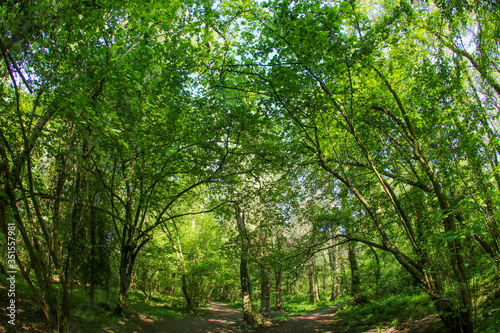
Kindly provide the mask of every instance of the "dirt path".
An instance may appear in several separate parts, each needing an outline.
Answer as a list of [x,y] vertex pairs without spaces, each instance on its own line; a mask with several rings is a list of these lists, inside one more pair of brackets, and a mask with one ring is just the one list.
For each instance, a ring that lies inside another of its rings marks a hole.
[[314,311],[301,316],[293,317],[286,321],[281,323],[277,326],[267,329],[266,332],[273,333],[303,333],[305,332],[310,333],[314,332],[321,333],[333,333],[332,328],[333,318],[338,308],[336,306],[330,308]]
[[[213,312],[192,318],[183,319],[173,322],[165,322],[158,326],[155,332],[162,333],[203,332],[206,333],[240,333],[249,331],[242,329],[242,313],[222,303],[211,302]],[[265,330],[265,332],[274,333],[299,333],[310,332],[325,333],[332,332],[332,325],[334,313],[338,309],[336,307],[320,310],[306,314],[302,316],[292,317],[288,321],[277,324]]]
[[[192,318],[188,318],[172,322],[163,322],[156,327],[152,332],[159,333],[174,333],[193,332],[216,333],[236,333],[251,332],[242,328],[242,313],[222,303],[212,302],[213,312]],[[331,307],[333,308],[324,309],[309,313],[302,316],[292,317],[288,321],[277,324],[265,330],[266,333],[299,333],[310,332],[325,333],[332,332],[332,325],[334,313],[338,307]]]
[[222,333],[237,333],[244,332],[241,328],[243,314],[241,312],[222,303],[212,302],[210,304],[213,309],[213,312],[192,318],[188,318],[172,322],[164,322],[153,332],[162,333],[182,333],[187,332]]

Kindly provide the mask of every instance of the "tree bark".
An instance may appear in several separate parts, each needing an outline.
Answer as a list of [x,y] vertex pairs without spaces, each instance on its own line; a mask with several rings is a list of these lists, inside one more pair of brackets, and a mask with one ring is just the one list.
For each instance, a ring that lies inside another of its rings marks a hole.
[[[425,157],[422,146],[413,128],[412,123],[406,112],[405,108],[398,95],[391,85],[383,76],[381,72],[374,68],[392,95],[397,104],[403,118],[404,122],[394,113],[386,109],[385,110],[388,116],[392,118],[401,128],[404,132],[406,137],[411,144],[411,148],[415,159],[421,166],[432,186],[434,194],[442,211],[442,222],[445,233],[450,233],[455,236],[457,232],[457,227],[454,214],[452,214],[450,201],[446,195],[442,185],[432,165]],[[449,257],[454,279],[457,285],[458,291],[458,304],[456,313],[451,317],[443,320],[448,330],[453,333],[458,332],[469,333],[473,332],[474,328],[472,317],[472,304],[470,288],[466,275],[466,271],[464,263],[464,255],[461,237],[457,237],[453,239],[447,239],[447,246],[450,253]],[[433,297],[431,291],[427,292]]]
[[250,285],[248,270],[247,260],[246,255],[242,254],[240,260],[240,278],[242,298],[243,308],[243,312],[244,322],[252,327],[255,323],[253,315],[251,302]]
[[340,290],[338,274],[339,276],[337,264],[338,266],[338,261],[335,247],[330,247],[328,250],[329,260],[330,264],[330,268],[332,279],[332,287],[331,291],[330,302],[336,300],[339,295]]
[[315,301],[314,285],[313,274],[312,266],[313,265],[309,264],[307,269],[307,273],[309,284],[309,301],[311,305],[314,305]]
[[260,306],[259,313],[265,317],[270,316],[270,286],[268,254],[266,250],[267,238],[266,232],[263,230],[260,236],[260,244],[261,248],[260,255],[260,277],[261,285]]
[[275,274],[276,278],[276,299],[275,310],[279,311],[282,310],[283,305],[282,292],[283,291],[282,284],[282,271],[281,267],[278,267]]
[[119,270],[120,278],[120,287],[119,292],[118,303],[113,313],[118,316],[122,316],[125,309],[128,292],[130,286],[131,280],[131,275],[132,269],[131,265],[132,253],[132,248],[128,247],[123,247],[121,253],[121,257]]
[[359,294],[360,286],[359,274],[355,249],[355,245],[353,242],[349,242],[348,247],[348,254],[349,266],[351,274],[351,283],[350,294],[353,298],[354,297]]
[[370,250],[371,250],[375,258],[377,267],[376,266],[375,279],[375,293],[378,297],[379,293],[379,289],[381,272],[380,260],[378,255],[375,249],[371,246],[370,245]]
[[317,271],[316,262],[314,257],[313,255],[312,262],[312,266],[314,282],[314,287],[315,301],[318,302],[321,300],[319,289],[319,284]]
[[269,273],[267,265],[263,262],[261,265],[261,301],[259,313],[266,317],[269,316],[270,312],[270,288]]
[[240,266],[240,281],[242,298],[243,308],[243,319],[245,323],[253,327],[256,323],[252,309],[250,287],[250,282],[248,270],[248,253],[249,241],[245,223],[245,215],[241,208],[237,204],[236,209],[236,217],[237,227],[239,232],[241,245]]
[[196,312],[192,303],[192,300],[190,295],[187,281],[186,276],[184,273],[182,276],[182,289],[184,296],[186,300],[187,306],[188,311],[191,311],[196,314]]
[[[118,300],[118,303],[113,313],[118,316],[123,316],[126,305],[126,302],[128,295],[129,288],[132,280],[132,275],[135,262],[137,256],[142,247],[151,239],[149,238],[142,239],[141,243],[137,244],[137,239],[133,241],[133,233],[128,233],[129,237],[123,245],[122,243],[121,252],[121,256],[119,272],[120,274],[120,288]],[[124,228],[124,233],[126,233],[127,228]]]

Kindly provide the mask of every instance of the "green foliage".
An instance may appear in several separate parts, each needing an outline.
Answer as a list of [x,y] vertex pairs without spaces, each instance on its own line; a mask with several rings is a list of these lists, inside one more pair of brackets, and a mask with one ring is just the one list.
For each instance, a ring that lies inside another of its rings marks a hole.
[[[0,187],[0,226],[5,234],[6,223],[16,223],[19,266],[24,268],[52,329],[64,329],[73,294],[75,303],[85,304],[80,284],[100,302],[103,289],[121,287],[119,307],[125,304],[130,286],[132,308],[140,309],[138,290],[148,302],[168,293],[169,303],[183,298],[193,309],[213,299],[234,300],[240,296],[239,261],[248,263],[253,301],[259,296],[261,279],[282,277],[286,312],[297,313],[330,304],[323,300],[352,294],[371,303],[342,309],[341,316],[362,318],[366,326],[408,312],[406,305],[427,308],[419,297],[406,295],[419,285],[433,298],[450,301],[466,331],[471,331],[474,311],[484,316],[486,332],[496,324],[496,300],[482,304],[486,276],[498,275],[500,243],[500,178],[498,125],[500,12],[495,1],[341,1],[165,1],[143,2],[105,1],[28,1],[24,3],[8,1],[0,7]],[[320,286],[321,301],[309,306],[309,284]],[[77,316],[92,316],[92,307],[77,308]],[[246,224],[236,226],[235,205]],[[152,317],[163,315],[159,307],[149,307]],[[310,283],[306,271],[314,272],[318,282]],[[377,305],[384,308],[379,318],[372,313]]]
[[[118,331],[133,331],[141,328],[137,326],[135,318],[140,317],[150,322],[165,321],[173,321],[189,317],[192,315],[185,311],[185,307],[180,305],[182,301],[180,297],[165,296],[161,296],[144,303],[144,297],[139,293],[131,292],[129,296],[129,302],[128,307],[129,319],[121,319],[114,316],[107,312],[97,309],[92,309],[86,301],[76,303],[75,320],[74,318],[73,327],[78,327],[82,332],[87,333],[103,330]],[[109,305],[114,306],[113,301]],[[173,307],[172,304],[180,304]]]
[[298,297],[295,295],[289,295],[285,297],[283,310],[290,316],[301,315],[305,313],[334,306],[338,303],[336,302],[322,301],[318,302],[317,301],[314,305],[310,305],[308,296],[306,297]]
[[366,303],[362,304],[356,304],[349,299],[345,300],[340,307],[336,315],[335,325],[341,329],[346,331],[351,330],[355,331],[362,330],[373,327],[395,326],[400,322],[425,317],[433,312],[433,307],[427,295],[421,292],[409,294],[402,292],[397,295],[389,296],[384,296],[383,298],[370,300]]

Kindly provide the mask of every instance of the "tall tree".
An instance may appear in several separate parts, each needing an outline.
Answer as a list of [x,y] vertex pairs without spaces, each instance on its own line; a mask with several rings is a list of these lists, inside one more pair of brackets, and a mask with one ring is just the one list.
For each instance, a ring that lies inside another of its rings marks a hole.
[[[473,119],[467,108],[472,99],[464,100],[463,64],[442,49],[454,47],[436,37],[437,46],[428,45],[422,37],[422,30],[412,28],[435,24],[436,12],[403,2],[398,7],[385,3],[379,13],[371,12],[361,4],[352,1],[328,4],[319,1],[267,2],[258,8],[243,4],[236,10],[253,13],[246,16],[248,29],[242,33],[237,63],[225,64],[224,69],[236,78],[225,82],[228,89],[243,89],[260,94],[263,104],[276,111],[275,115],[292,124],[294,136],[305,159],[314,159],[321,169],[345,187],[363,208],[372,225],[363,226],[378,232],[376,241],[348,233],[340,233],[336,237],[359,242],[391,253],[433,299],[438,310],[445,306],[451,315],[443,314],[442,318],[450,332],[473,332],[471,295],[464,253],[466,243],[461,235],[474,239],[481,248],[491,256],[495,256],[495,237],[485,237],[473,231],[473,216],[483,216],[482,210],[466,208],[459,193],[465,189],[453,175],[466,175],[458,161],[465,161],[467,146],[464,139],[487,128],[475,121],[476,128],[458,129],[452,118]],[[450,283],[427,269],[441,260],[429,238],[441,238],[454,283]],[[425,203],[425,219],[416,216],[411,204],[417,199]],[[494,78],[478,66],[484,82],[495,90]],[[487,144],[487,135],[477,142],[480,147]],[[404,230],[404,237],[395,236],[396,229]],[[454,300],[450,303],[445,297],[451,290]],[[486,115],[496,110],[490,102]],[[439,228],[429,220],[440,221]],[[405,195],[411,188],[412,196]],[[481,158],[488,161],[485,153]],[[359,224],[368,219],[359,219]]]
[[[22,4],[8,2],[2,5],[2,36],[0,46],[3,58],[2,91],[10,102],[2,104],[0,136],[1,174],[3,193],[0,205],[0,222],[4,230],[7,223],[14,222],[20,235],[19,251],[23,246],[27,253],[27,259],[18,253],[16,259],[18,266],[46,317],[51,331],[66,332],[69,325],[75,272],[78,264],[77,247],[78,235],[88,214],[88,203],[95,194],[87,171],[92,168],[89,157],[93,149],[88,140],[92,129],[87,123],[100,97],[106,76],[112,73],[131,50],[124,45],[136,41],[137,36],[125,33],[114,37],[126,13],[120,2],[104,3],[94,9],[86,6],[84,1],[54,4],[50,2],[29,1]],[[110,37],[122,45],[114,47],[115,60],[110,59]],[[57,276],[61,287],[58,293],[51,282]],[[33,268],[36,279],[26,273],[28,264]]]

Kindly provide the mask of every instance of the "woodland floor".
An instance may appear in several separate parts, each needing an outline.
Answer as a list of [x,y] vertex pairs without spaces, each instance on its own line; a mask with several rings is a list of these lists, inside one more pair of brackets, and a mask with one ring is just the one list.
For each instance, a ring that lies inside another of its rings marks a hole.
[[[253,332],[242,328],[242,313],[221,303],[211,303],[214,311],[196,318],[189,318],[166,324],[163,329],[154,332],[205,332],[209,333],[222,332],[226,333]],[[335,315],[337,308],[336,306],[307,313],[303,315],[291,317],[286,321],[276,322],[269,325],[261,331],[268,333],[336,333],[345,332],[342,330],[335,330],[334,322],[338,321]],[[361,328],[361,332],[394,333],[415,333],[434,332],[430,327],[438,319],[433,316],[429,316],[420,320],[401,324],[394,328],[389,327],[371,330],[365,330]]]
[[[175,321],[158,320],[145,314],[130,315],[126,318],[119,319],[120,328],[108,329],[93,325],[92,321],[83,321],[75,322],[70,328],[71,333],[95,332],[138,333],[189,333],[193,332],[216,333],[251,333],[256,332],[243,326],[241,312],[222,303],[212,302],[211,306],[214,311]],[[434,316],[430,316],[409,322],[403,322],[394,327],[380,327],[376,329],[365,327],[346,330],[339,327],[335,329],[335,323],[339,323],[343,320],[336,316],[337,307],[330,307],[301,315],[291,317],[286,321],[270,320],[265,328],[258,332],[279,333],[328,333],[354,332],[387,333],[411,333],[440,332],[431,328],[438,319]],[[17,301],[16,326],[12,327],[6,323],[7,290],[0,286],[0,333],[21,332],[35,332],[39,333],[46,332],[44,317],[32,298],[22,297]]]
[[[292,317],[285,321],[271,323],[257,332],[270,333],[330,333],[353,332],[388,333],[421,333],[440,332],[430,328],[438,319],[434,316],[425,317],[420,320],[413,321],[400,324],[396,327],[388,327],[376,329],[363,329],[361,326],[359,329],[346,331],[341,329],[337,330],[334,329],[336,320],[335,313],[338,307],[332,307],[304,314],[304,315]],[[222,303],[213,302],[210,304],[214,311],[194,317],[173,321],[163,321],[157,322],[149,321],[144,317],[135,319],[138,325],[137,332],[158,333],[189,333],[193,332],[216,333],[252,333],[258,331],[250,330],[243,326],[242,316],[241,312]]]

